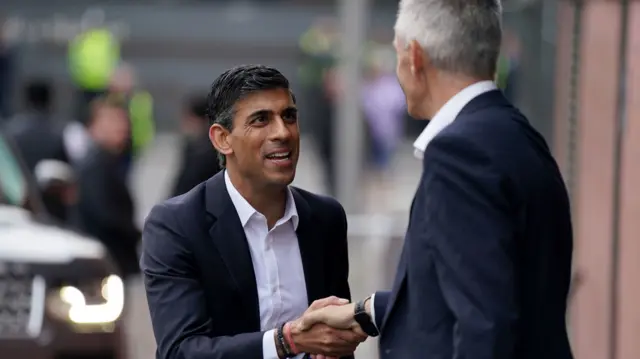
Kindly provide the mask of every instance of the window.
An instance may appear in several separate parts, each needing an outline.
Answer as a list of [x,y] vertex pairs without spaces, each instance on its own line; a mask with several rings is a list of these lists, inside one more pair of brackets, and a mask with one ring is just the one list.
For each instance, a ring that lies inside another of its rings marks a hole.
[[6,141],[4,137],[0,136],[0,198],[5,202],[11,205],[22,206],[26,201],[28,194],[27,182],[25,178],[19,163],[10,146]]

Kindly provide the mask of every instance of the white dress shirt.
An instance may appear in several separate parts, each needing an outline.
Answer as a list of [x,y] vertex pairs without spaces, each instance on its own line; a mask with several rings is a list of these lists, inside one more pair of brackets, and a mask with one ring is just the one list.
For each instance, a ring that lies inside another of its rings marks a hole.
[[[497,89],[495,82],[486,80],[475,83],[467,87],[455,95],[445,103],[431,120],[427,127],[423,130],[414,143],[414,154],[416,158],[423,159],[424,153],[429,143],[443,130],[454,121],[465,106],[475,98],[484,93]],[[374,293],[371,298],[370,310],[374,323],[375,321],[375,309],[374,305],[375,295]]]
[[424,152],[430,141],[444,129],[453,122],[462,110],[471,100],[484,93],[497,89],[495,82],[486,80],[478,82],[471,85],[462,90],[446,102],[431,120],[427,127],[421,133],[414,143],[414,154],[418,159],[422,159]]
[[[293,196],[289,189],[287,193],[287,201],[284,216],[269,230],[265,216],[255,210],[237,190],[232,184],[227,172],[225,171],[225,182],[227,190],[237,212],[248,242],[255,274],[259,303],[261,330],[266,331],[263,337],[263,359],[278,359],[274,336],[274,331],[277,326],[284,322],[296,319],[303,314],[308,307],[308,301],[303,267],[296,232],[299,219]],[[302,354],[296,358],[303,358]]]

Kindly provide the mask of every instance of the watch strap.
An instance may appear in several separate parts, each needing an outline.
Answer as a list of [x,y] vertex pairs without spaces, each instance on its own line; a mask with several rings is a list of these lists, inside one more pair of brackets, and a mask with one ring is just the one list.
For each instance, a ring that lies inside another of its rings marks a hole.
[[371,298],[367,298],[356,303],[354,311],[354,320],[359,324],[361,328],[367,335],[371,337],[375,337],[379,335],[379,332],[376,327],[370,315],[366,313],[365,306],[366,301]]

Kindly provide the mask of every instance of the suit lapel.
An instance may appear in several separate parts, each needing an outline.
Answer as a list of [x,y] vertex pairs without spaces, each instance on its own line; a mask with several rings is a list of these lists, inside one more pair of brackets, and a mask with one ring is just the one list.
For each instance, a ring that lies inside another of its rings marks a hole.
[[259,304],[256,279],[250,252],[245,234],[239,218],[227,191],[224,179],[224,170],[217,174],[206,182],[206,207],[208,212],[216,218],[210,229],[209,234],[229,272],[231,279],[239,291],[245,305],[251,316],[251,320],[256,328],[260,328]]
[[325,297],[324,260],[325,256],[323,242],[322,233],[318,231],[318,223],[314,223],[314,218],[312,210],[308,203],[299,192],[297,189],[292,187],[292,191],[299,217],[299,224],[296,232],[298,240],[303,267],[309,304],[315,300]]

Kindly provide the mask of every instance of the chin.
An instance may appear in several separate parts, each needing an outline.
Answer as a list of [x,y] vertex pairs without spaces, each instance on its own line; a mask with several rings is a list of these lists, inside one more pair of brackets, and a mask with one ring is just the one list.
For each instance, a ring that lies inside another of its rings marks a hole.
[[271,185],[280,187],[281,186],[286,186],[290,185],[293,181],[295,177],[295,171],[294,171],[290,173],[285,173],[271,174],[267,176],[267,182]]
[[291,159],[275,161],[266,159],[266,165],[264,169],[264,176],[267,182],[272,185],[281,186],[286,186],[290,184],[294,179],[296,173],[297,161],[297,155],[294,155]]

